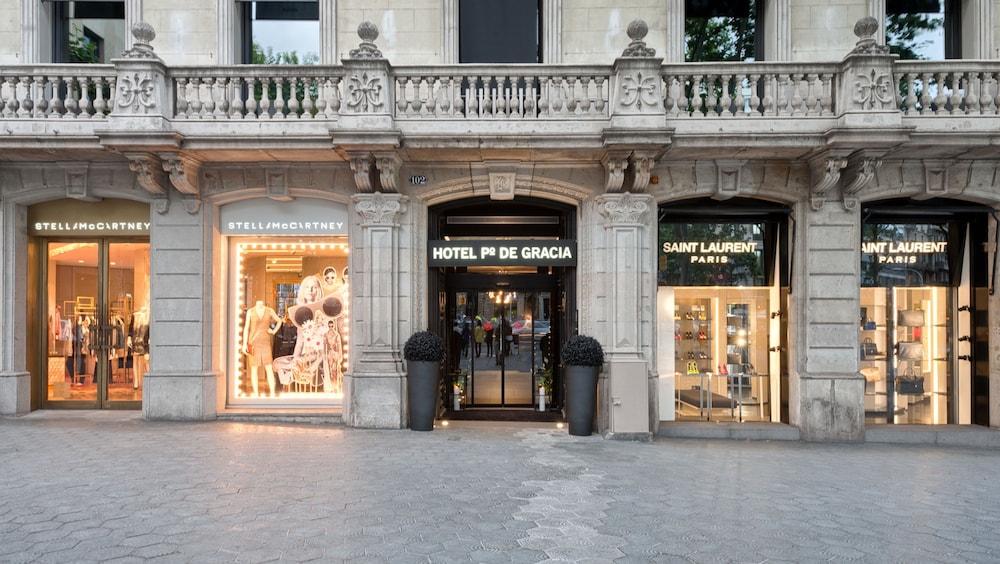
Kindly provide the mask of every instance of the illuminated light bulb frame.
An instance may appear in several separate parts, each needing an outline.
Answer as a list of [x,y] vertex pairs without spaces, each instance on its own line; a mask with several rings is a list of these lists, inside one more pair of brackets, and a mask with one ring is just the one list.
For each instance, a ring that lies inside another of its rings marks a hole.
[[[242,354],[242,330],[245,320],[244,313],[247,308],[244,284],[246,277],[246,255],[251,251],[285,250],[314,252],[337,250],[349,255],[349,244],[340,242],[273,241],[261,242],[248,242],[240,241],[234,243],[236,255],[235,262],[235,276],[231,276],[233,283],[233,295],[236,299],[236,308],[233,316],[232,343],[233,397],[245,400],[249,397],[242,392],[244,379],[245,361]],[[329,393],[323,392],[284,392],[277,398],[252,398],[263,404],[272,404],[276,401],[287,404],[287,400],[322,400],[327,404],[331,400],[343,400],[343,378],[341,378],[341,389]],[[342,357],[342,372],[346,373],[349,367],[350,311],[350,289],[348,280],[344,278],[343,283],[348,298],[343,302]]]

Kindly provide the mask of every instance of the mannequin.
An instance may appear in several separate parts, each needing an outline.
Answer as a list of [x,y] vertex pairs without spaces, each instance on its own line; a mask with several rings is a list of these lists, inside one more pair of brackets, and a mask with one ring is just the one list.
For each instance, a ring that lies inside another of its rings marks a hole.
[[131,354],[133,358],[133,369],[134,373],[133,388],[138,389],[141,385],[141,380],[144,375],[149,357],[148,347],[149,343],[149,307],[147,302],[139,310],[133,313],[129,330],[130,334],[126,342],[127,346],[131,349]]
[[259,396],[258,373],[259,366],[263,364],[267,379],[269,391],[269,397],[274,397],[275,391],[275,378],[272,363],[272,338],[281,326],[282,321],[273,309],[267,306],[263,300],[257,300],[254,306],[247,310],[242,339],[243,344],[242,352],[247,358],[254,396]]

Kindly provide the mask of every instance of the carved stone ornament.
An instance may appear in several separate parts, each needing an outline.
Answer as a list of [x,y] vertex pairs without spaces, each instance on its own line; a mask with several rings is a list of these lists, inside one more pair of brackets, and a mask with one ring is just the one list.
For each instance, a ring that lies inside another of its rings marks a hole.
[[162,215],[169,211],[170,199],[165,195],[161,195],[163,196],[156,197],[151,200],[151,206],[153,210]]
[[288,179],[288,172],[287,168],[282,167],[278,168],[265,168],[265,180],[266,194],[269,199],[276,201],[292,201],[293,199],[289,192]]
[[716,160],[717,178],[716,194],[713,197],[718,200],[726,200],[738,196],[742,185],[742,171],[745,161],[739,160]]
[[652,197],[645,195],[635,195],[629,192],[618,194],[604,194],[596,198],[597,209],[605,220],[606,225],[640,224],[650,207],[649,202]]
[[88,181],[88,170],[86,166],[66,170],[65,176],[66,186],[66,197],[72,199],[83,201],[93,202],[100,201],[100,198],[91,195],[89,190]]
[[359,113],[375,112],[381,109],[383,105],[381,76],[371,75],[364,71],[360,76],[356,74],[349,77],[347,84],[347,91],[348,95],[347,106],[353,111]]
[[636,19],[628,24],[626,31],[631,41],[622,53],[622,57],[655,57],[655,49],[647,46],[644,40],[648,32],[648,25],[643,19]]
[[885,55],[889,54],[889,48],[884,45],[879,45],[875,37],[879,30],[879,21],[869,15],[858,20],[855,25],[853,30],[855,35],[859,38],[854,49],[850,52],[853,54],[878,55]]
[[606,174],[606,184],[605,188],[607,192],[621,192],[624,183],[625,173],[628,163],[629,152],[607,154],[602,160]]
[[624,107],[629,107],[635,105],[638,109],[642,108],[644,103],[646,106],[655,107],[659,102],[657,94],[657,82],[660,76],[643,76],[642,72],[637,72],[634,76],[630,75],[623,77],[621,86],[623,94],[620,99],[620,105]]
[[869,184],[875,178],[876,172],[882,165],[882,160],[877,158],[867,157],[859,159],[858,163],[850,167],[854,173],[854,177],[844,186],[843,191],[844,197],[853,196],[858,193]]
[[355,210],[361,218],[361,226],[395,226],[399,224],[400,217],[405,210],[406,197],[398,194],[384,194],[380,192],[369,194],[357,194],[353,196]]
[[182,200],[182,204],[186,212],[192,215],[198,213],[201,207],[202,202],[200,198],[196,196],[185,196]]
[[126,74],[117,78],[118,88],[118,94],[116,101],[117,108],[124,110],[131,110],[137,112],[143,109],[150,109],[155,107],[154,88],[154,80],[147,76],[141,76],[137,72],[130,75]]
[[402,163],[401,158],[394,152],[387,152],[385,153],[375,153],[374,158],[377,171],[379,176],[379,181],[382,192],[398,192],[398,177],[399,169]]
[[847,159],[843,158],[824,158],[818,167],[814,168],[812,197],[811,202],[812,208],[817,211],[822,208],[830,191],[838,186],[842,171],[847,165]]
[[133,46],[125,51],[120,55],[124,58],[161,60],[154,52],[151,42],[156,36],[154,28],[146,22],[141,21],[133,24],[131,28],[131,32],[134,39]]
[[637,192],[643,192],[648,186],[650,181],[652,169],[655,165],[655,157],[651,154],[636,151],[631,155],[630,160],[633,170],[632,191]]
[[183,157],[174,153],[160,154],[164,172],[168,173],[171,183],[177,190],[183,194],[196,195],[200,194],[198,183],[198,162],[189,158]]
[[513,200],[515,196],[515,190],[516,172],[489,172],[490,200]]
[[378,38],[379,34],[377,27],[371,21],[363,21],[359,26],[357,30],[358,35],[362,41],[358,48],[350,50],[350,58],[357,59],[382,59],[383,55],[374,42]]
[[368,153],[358,153],[349,155],[349,162],[355,181],[358,192],[369,193],[373,191],[371,176],[372,156]]
[[888,74],[880,72],[874,68],[867,74],[857,74],[854,85],[855,94],[854,101],[861,105],[862,109],[870,110],[875,109],[892,109],[894,96],[892,90],[892,85]]
[[165,181],[165,177],[162,171],[162,166],[158,159],[150,155],[142,154],[125,154],[129,164],[129,169],[136,174],[136,179],[140,186],[147,192],[155,196],[166,196],[168,192],[168,187]]

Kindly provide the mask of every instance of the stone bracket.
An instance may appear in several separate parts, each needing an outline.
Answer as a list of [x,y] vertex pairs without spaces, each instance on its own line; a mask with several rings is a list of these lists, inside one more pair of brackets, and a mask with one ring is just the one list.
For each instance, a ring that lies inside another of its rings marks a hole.
[[605,191],[612,193],[626,190],[637,193],[645,191],[649,184],[653,168],[663,151],[646,149],[608,149],[601,160],[605,170]]
[[810,161],[812,192],[810,198],[812,210],[819,211],[823,207],[829,195],[839,184],[842,172],[847,165],[847,160],[844,156],[824,155],[815,158]]
[[872,152],[862,150],[851,155],[848,159],[848,163],[842,174],[843,180],[842,190],[843,204],[846,210],[853,210],[857,208],[859,202],[857,195],[875,179],[877,171],[881,166],[884,151]]
[[347,156],[355,181],[358,192],[363,193],[381,192],[388,193],[398,192],[398,177],[400,168],[402,164],[402,159],[396,151],[348,151]]
[[200,189],[198,181],[201,162],[193,157],[180,155],[179,153],[160,153],[159,158],[161,159],[164,172],[167,172],[172,185],[181,193],[186,195],[195,196],[200,195]]
[[381,151],[373,153],[375,165],[377,170],[380,187],[382,192],[398,192],[398,176],[402,161],[401,157],[394,151]]
[[170,185],[168,179],[158,158],[148,153],[139,153],[123,152],[123,156],[128,160],[129,168],[136,176],[137,181],[144,190],[155,197],[167,197]]
[[374,184],[372,180],[372,154],[366,150],[362,152],[348,152],[347,157],[355,180],[357,191],[361,193],[372,193]]
[[608,150],[602,158],[601,161],[606,173],[605,188],[606,192],[620,192],[623,188],[625,177],[625,172],[628,165],[628,161],[631,151],[623,150]]

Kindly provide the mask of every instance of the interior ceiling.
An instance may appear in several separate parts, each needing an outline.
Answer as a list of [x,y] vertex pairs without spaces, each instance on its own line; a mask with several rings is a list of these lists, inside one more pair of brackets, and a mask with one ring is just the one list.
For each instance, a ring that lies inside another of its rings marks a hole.
[[[50,263],[64,265],[96,267],[98,258],[98,247],[97,243],[72,242],[49,244],[49,255]],[[142,256],[141,252],[148,253],[149,243],[111,243],[109,253],[109,263],[112,268],[133,268],[137,256]]]

